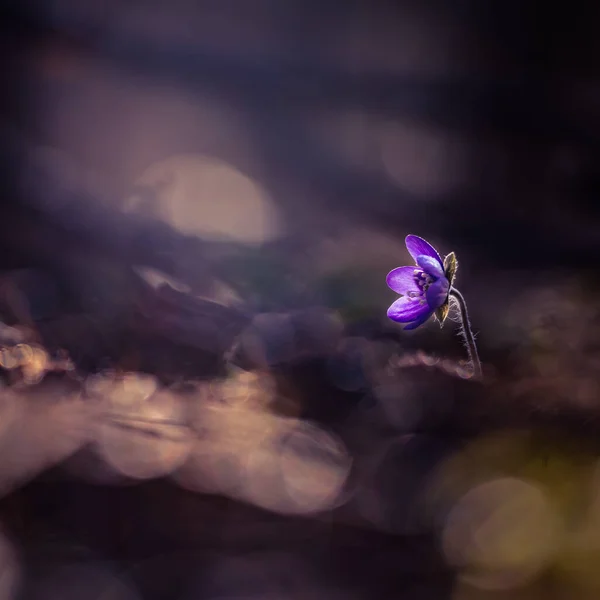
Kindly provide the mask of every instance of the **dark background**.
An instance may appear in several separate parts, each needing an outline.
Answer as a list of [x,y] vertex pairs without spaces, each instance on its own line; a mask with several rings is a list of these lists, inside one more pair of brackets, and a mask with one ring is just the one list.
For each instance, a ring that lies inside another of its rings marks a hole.
[[[597,437],[600,411],[598,278],[600,146],[599,12],[594,3],[357,1],[25,0],[1,3],[3,93],[0,108],[0,305],[4,368],[17,341],[43,350],[42,374],[68,355],[74,370],[28,376],[27,369],[5,368],[0,443],[1,598],[458,598],[597,598],[600,520]],[[455,321],[406,333],[384,316],[395,295],[384,285],[387,271],[411,261],[402,243],[409,232],[430,240],[444,255],[454,249],[460,261],[457,284],[467,299],[486,375],[481,383],[471,379]]]

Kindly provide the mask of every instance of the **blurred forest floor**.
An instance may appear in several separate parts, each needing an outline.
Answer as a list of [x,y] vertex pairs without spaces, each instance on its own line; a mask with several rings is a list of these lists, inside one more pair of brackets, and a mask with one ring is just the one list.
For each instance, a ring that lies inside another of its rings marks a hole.
[[[454,598],[598,598],[600,538],[599,423],[600,315],[596,271],[600,121],[597,105],[597,20],[593,9],[546,10],[544,26],[533,3],[391,3],[224,1],[219,3],[34,0],[2,6],[2,59],[9,85],[0,105],[3,210],[0,222],[0,448],[0,598]],[[395,295],[384,285],[387,271],[410,262],[402,240],[412,232],[459,256],[458,285],[469,303],[486,377],[472,381],[455,321],[406,333],[384,314]]]

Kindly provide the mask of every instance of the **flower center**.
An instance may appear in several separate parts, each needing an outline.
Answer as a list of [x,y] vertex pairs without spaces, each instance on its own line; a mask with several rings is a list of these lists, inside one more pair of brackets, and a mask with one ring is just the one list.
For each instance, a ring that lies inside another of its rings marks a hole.
[[415,269],[414,274],[414,279],[420,291],[412,291],[412,290],[407,293],[407,297],[411,300],[418,300],[420,304],[426,304],[425,294],[426,292],[434,281],[433,277],[422,271]]

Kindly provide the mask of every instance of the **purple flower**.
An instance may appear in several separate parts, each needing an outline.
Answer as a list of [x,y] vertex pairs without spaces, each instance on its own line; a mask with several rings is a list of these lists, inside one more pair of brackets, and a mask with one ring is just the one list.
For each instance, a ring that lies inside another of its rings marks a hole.
[[390,319],[402,323],[409,323],[404,329],[411,330],[423,324],[434,314],[442,325],[449,311],[448,299],[450,290],[457,268],[457,263],[454,253],[450,253],[443,262],[437,251],[426,240],[414,235],[408,235],[405,241],[407,249],[418,266],[404,266],[393,269],[386,277],[387,284],[392,290],[401,295],[388,309],[387,314]]

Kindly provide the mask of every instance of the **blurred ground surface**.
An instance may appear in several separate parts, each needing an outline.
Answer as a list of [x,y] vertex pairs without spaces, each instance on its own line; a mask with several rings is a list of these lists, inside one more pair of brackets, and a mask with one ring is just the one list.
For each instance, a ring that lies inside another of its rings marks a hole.
[[[598,108],[598,15],[591,3],[539,9],[533,2],[276,2],[271,0],[206,2],[29,0],[2,4],[0,58],[8,85],[0,103],[2,211],[0,222],[0,527],[0,598],[218,599],[224,598],[595,599],[599,594],[600,498],[598,431],[600,423],[597,260],[600,115]],[[453,249],[459,257],[458,285],[467,298],[486,374],[483,382],[472,381],[454,321],[406,333],[384,315],[395,295],[384,285],[387,271],[410,260],[402,242],[408,232],[424,236],[445,254]]]

